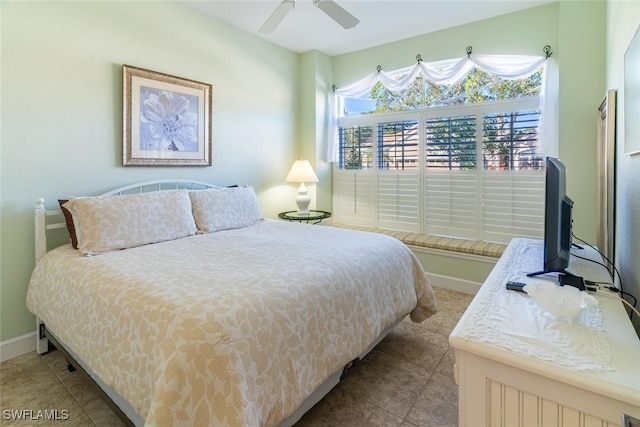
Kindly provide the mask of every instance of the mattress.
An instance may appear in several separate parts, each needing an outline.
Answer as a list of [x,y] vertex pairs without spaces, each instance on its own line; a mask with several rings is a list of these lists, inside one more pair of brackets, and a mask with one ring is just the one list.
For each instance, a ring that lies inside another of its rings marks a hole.
[[145,421],[146,425],[186,425],[274,426],[294,412],[326,379],[363,352],[380,333],[402,315],[409,314],[418,323],[436,312],[438,306],[420,263],[406,246],[392,236],[321,226],[266,220],[248,227],[199,235],[86,257],[66,244],[49,252],[37,263],[28,289],[27,307],[109,387],[123,397]]

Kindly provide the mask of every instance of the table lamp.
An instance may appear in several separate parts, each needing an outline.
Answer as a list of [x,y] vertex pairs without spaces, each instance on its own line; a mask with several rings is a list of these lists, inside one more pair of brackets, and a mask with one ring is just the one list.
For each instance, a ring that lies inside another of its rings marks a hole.
[[318,179],[309,161],[305,160],[296,160],[286,178],[286,182],[299,182],[298,194],[296,198],[296,203],[298,207],[297,215],[302,215],[309,214],[309,210],[310,198],[305,183],[312,182],[318,182]]

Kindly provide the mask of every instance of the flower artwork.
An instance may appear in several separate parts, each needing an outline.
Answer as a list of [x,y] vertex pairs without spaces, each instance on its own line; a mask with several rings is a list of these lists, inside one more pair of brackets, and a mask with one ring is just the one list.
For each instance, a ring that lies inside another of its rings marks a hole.
[[211,85],[125,65],[123,71],[123,166],[211,166]]
[[141,107],[140,118],[141,122],[140,131],[140,150],[177,151],[185,151],[192,152],[197,151],[197,97],[166,91],[161,91],[145,87],[141,87]]

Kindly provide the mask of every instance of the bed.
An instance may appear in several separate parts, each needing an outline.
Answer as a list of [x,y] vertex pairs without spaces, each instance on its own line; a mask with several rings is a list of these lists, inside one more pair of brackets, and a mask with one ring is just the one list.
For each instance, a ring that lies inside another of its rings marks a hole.
[[[36,265],[28,288],[27,307],[38,318],[38,352],[46,352],[48,337],[98,384],[122,418],[132,425],[200,425],[263,426],[292,425],[336,384],[346,366],[365,355],[405,316],[418,323],[438,311],[435,297],[418,260],[401,241],[381,234],[264,219],[252,187],[218,187],[197,181],[165,180],[126,186],[95,197],[73,198],[61,202],[67,223],[54,219],[60,210],[45,210],[43,198],[36,203]],[[47,250],[46,235],[61,227],[69,230],[71,243]]]

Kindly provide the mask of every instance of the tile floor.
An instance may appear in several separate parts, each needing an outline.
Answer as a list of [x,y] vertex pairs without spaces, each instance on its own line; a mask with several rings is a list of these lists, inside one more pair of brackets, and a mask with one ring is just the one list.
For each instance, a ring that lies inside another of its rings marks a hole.
[[[420,324],[415,324],[406,319],[365,358],[354,366],[340,383],[298,422],[298,427],[313,426],[457,426],[457,387],[453,378],[454,354],[448,343],[448,336],[471,300],[472,296],[435,287],[440,310],[438,314]],[[34,352],[6,361],[0,365],[0,425],[36,426],[41,425],[82,426],[122,426],[121,422],[80,374],[68,372],[64,358],[55,350],[41,356]],[[37,418],[38,410],[46,411],[65,420],[51,421],[18,421],[10,419],[12,411],[31,410],[32,418]]]

